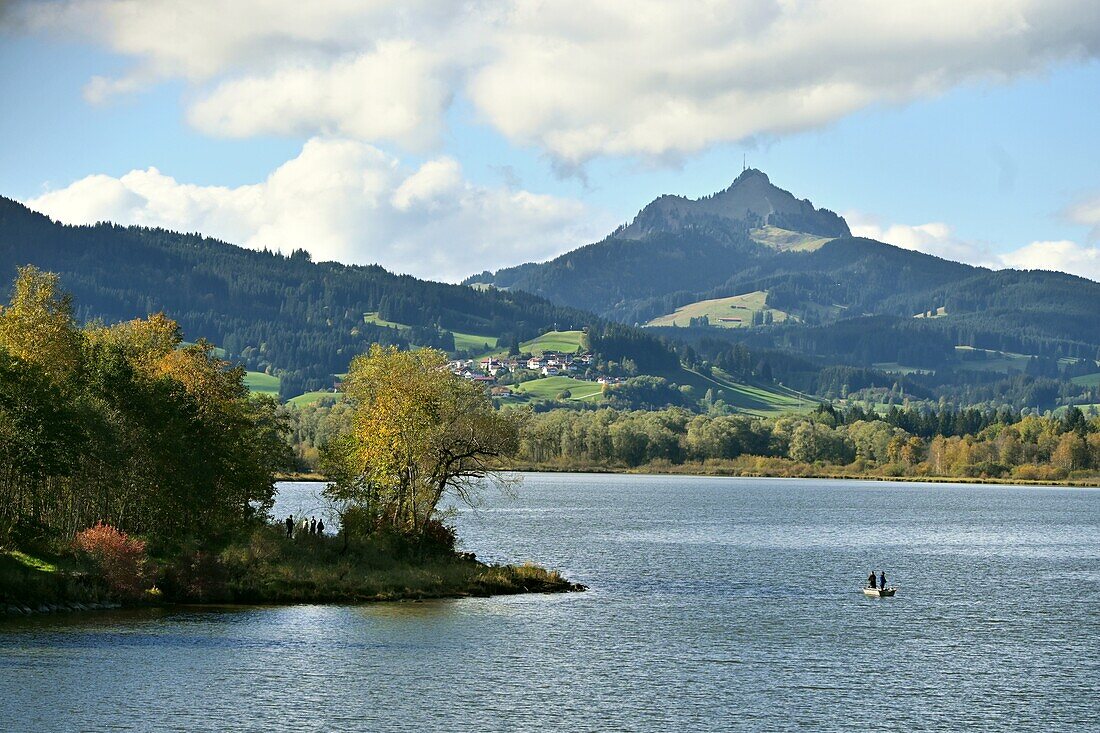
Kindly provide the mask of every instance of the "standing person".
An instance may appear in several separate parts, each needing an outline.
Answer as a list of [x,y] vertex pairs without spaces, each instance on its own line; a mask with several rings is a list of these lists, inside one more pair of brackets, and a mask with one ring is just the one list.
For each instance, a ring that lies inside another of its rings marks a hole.
[[311,518],[310,525],[309,533],[312,535],[316,535],[317,531],[317,523],[315,518]]
[[298,532],[298,536],[300,537],[308,533],[309,524],[307,519],[303,516],[299,524]]
[[884,571],[880,571],[879,578],[879,586],[880,590],[884,590],[886,587],[886,577]]
[[876,588],[876,576],[873,570],[869,574],[867,581],[867,587],[872,588]]
[[323,518],[320,520],[318,520],[316,530],[318,535],[322,535],[324,530],[325,526],[323,522]]
[[293,519],[293,515],[289,515],[285,521],[286,533],[288,538],[292,538],[293,534],[294,523]]

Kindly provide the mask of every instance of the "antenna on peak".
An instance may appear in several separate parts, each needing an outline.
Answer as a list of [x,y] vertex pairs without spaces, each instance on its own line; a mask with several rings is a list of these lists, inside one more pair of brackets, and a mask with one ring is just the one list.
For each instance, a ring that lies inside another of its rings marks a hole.
[[743,171],[741,172],[745,172],[747,169],[747,154],[743,154]]

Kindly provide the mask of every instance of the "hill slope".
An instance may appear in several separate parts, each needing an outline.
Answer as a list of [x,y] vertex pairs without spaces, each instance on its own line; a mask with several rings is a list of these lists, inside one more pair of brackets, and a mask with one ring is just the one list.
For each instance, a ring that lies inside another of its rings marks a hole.
[[[722,328],[722,322],[710,322],[714,336],[834,359],[845,352],[844,338],[855,338],[874,346],[864,351],[882,355],[881,343],[908,343],[916,351],[928,346],[949,361],[958,345],[1060,358],[1097,358],[1100,336],[1094,325],[1100,318],[1100,283],[1053,272],[992,271],[853,236],[842,218],[774,186],[763,172],[748,170],[724,191],[696,200],[664,195],[645,207],[631,223],[602,240],[540,264],[532,263],[472,277],[469,281],[535,293],[557,303],[582,307],[627,324],[684,325],[669,315],[698,304],[767,292],[766,302],[756,310],[771,309],[789,314],[789,320],[768,319],[764,329]],[[935,319],[913,319],[926,312],[937,314]],[[878,361],[898,361],[895,353]],[[860,356],[847,361],[870,364]],[[886,340],[875,346],[878,331]],[[841,324],[861,318],[855,326]]]
[[[460,342],[485,337],[479,344],[529,339],[550,328],[578,329],[596,320],[589,314],[555,305],[524,292],[483,291],[392,274],[377,266],[347,266],[332,262],[314,263],[303,250],[289,256],[250,250],[205,237],[162,230],[104,224],[77,227],[60,225],[12,200],[0,197],[0,291],[14,280],[16,267],[29,264],[61,274],[64,287],[74,295],[80,319],[126,320],[162,310],[179,322],[190,340],[205,338],[224,347],[230,356],[261,372],[269,366],[283,371],[282,393],[295,395],[309,388],[331,387],[330,374],[346,371],[349,359],[375,341],[404,345],[413,343],[454,350],[456,331]],[[378,321],[404,324],[399,329]]]

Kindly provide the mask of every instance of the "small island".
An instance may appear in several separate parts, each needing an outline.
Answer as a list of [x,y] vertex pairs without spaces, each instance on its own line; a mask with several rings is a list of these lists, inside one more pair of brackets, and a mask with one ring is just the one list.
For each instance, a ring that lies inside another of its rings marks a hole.
[[28,267],[21,270],[10,302],[0,313],[0,612],[19,613],[143,603],[357,602],[583,590],[557,573],[532,565],[489,565],[456,550],[456,538],[440,506],[446,497],[473,503],[485,485],[511,486],[494,468],[518,449],[520,415],[498,412],[482,388],[448,372],[445,353],[429,350],[406,352],[378,346],[353,361],[346,383],[353,412],[352,427],[326,447],[323,465],[331,482],[325,494],[341,517],[338,535],[296,533],[271,518],[276,476],[291,463],[286,421],[272,398],[249,394],[242,369],[230,367],[208,343],[185,344],[179,325],[162,315],[117,324],[76,326],[71,298],[61,291],[57,276]]

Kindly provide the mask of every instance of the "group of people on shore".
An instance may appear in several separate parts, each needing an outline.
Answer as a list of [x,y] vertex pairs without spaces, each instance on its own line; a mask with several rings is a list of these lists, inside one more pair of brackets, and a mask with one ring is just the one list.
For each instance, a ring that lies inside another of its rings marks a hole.
[[[880,571],[878,575],[877,584],[878,589],[882,590],[886,589],[886,577],[884,571]],[[872,589],[876,588],[876,576],[875,571],[872,570],[869,575],[867,581],[867,587]]]
[[296,525],[293,515],[289,515],[285,521],[286,532],[288,538],[293,538],[297,533],[297,536],[310,535],[322,535],[325,528],[324,522],[313,517],[308,520],[303,517]]

